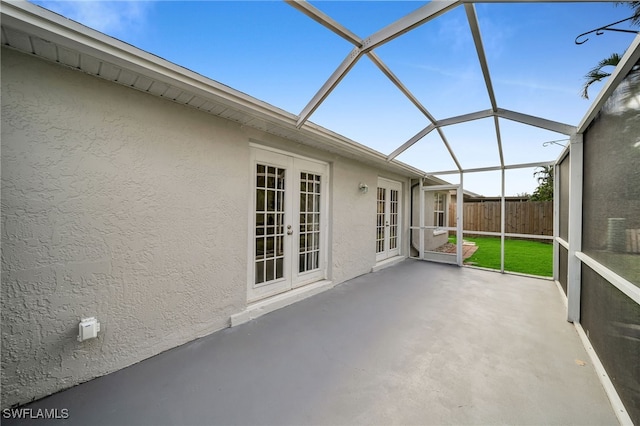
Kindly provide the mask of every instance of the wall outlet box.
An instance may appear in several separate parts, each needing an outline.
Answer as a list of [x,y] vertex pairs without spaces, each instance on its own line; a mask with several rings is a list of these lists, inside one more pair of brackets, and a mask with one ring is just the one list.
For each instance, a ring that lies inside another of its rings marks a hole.
[[79,330],[78,341],[82,342],[82,341],[95,338],[97,337],[97,334],[100,330],[100,325],[95,317],[81,319],[79,326]]

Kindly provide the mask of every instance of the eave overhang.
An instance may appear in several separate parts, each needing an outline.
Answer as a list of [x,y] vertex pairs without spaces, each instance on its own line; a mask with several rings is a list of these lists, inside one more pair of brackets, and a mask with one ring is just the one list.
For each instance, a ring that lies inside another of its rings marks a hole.
[[199,74],[99,32],[26,1],[1,1],[2,45],[70,68],[220,117],[239,123],[246,126],[371,165],[383,170],[410,177],[424,177],[423,171],[396,160],[389,162],[386,155],[311,122],[307,122],[298,129],[297,116]]

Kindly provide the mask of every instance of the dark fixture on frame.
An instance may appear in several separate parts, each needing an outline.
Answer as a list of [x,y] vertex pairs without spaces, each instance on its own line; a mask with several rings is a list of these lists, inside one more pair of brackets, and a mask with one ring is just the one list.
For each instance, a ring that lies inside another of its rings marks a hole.
[[[585,36],[589,34],[594,33],[597,35],[602,35],[606,31],[610,31],[628,33],[636,34],[640,33],[640,31],[615,28],[610,28],[613,26],[621,23],[627,21],[631,20],[635,17],[630,17],[598,28],[581,34],[576,37],[575,43],[579,45],[583,44],[590,39]],[[578,40],[583,37],[585,37],[582,41]]]

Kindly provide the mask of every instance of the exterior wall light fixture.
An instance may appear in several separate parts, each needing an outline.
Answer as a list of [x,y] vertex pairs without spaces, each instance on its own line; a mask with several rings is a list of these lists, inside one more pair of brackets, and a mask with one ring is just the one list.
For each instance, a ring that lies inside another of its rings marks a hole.
[[368,191],[368,185],[364,183],[360,183],[359,186],[359,191],[364,194],[366,194]]

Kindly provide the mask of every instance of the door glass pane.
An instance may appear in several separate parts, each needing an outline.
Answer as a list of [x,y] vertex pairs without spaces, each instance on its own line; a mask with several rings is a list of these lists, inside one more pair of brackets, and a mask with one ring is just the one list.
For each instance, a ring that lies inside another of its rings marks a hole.
[[267,167],[267,188],[270,188],[275,189],[275,185],[276,169],[275,167]]
[[378,187],[377,190],[377,212],[376,247],[376,253],[380,253],[385,251],[384,243],[385,237],[385,219],[386,189]]
[[396,249],[398,246],[398,190],[390,190],[390,214],[389,218],[390,226],[390,231],[389,249]]
[[264,276],[264,262],[255,262],[255,283],[257,284],[261,283],[265,281]]
[[269,282],[270,281],[274,279],[274,259],[270,259],[266,261],[266,278]]
[[300,250],[299,259],[299,272],[304,272],[317,269],[319,268],[320,238],[320,230],[319,226],[314,226],[315,222],[319,223],[321,210],[320,188],[321,175],[317,175],[310,173],[300,173],[300,225],[299,246]]
[[264,188],[266,185],[266,170],[265,166],[261,165],[257,165],[256,183],[256,187],[259,188]]
[[283,242],[285,229],[284,224],[284,213],[285,169],[258,164],[256,170],[256,200],[255,251],[255,284],[260,284],[284,277],[283,264],[284,255]]

